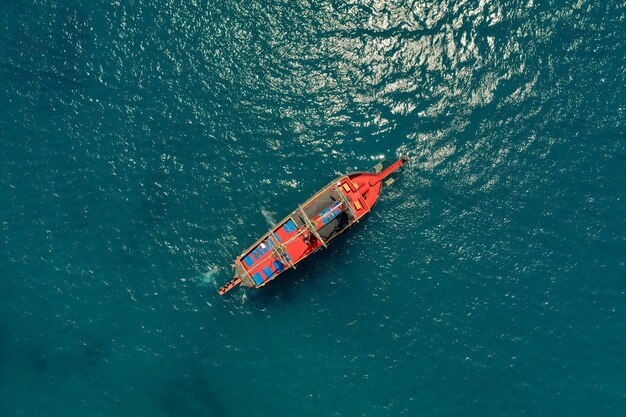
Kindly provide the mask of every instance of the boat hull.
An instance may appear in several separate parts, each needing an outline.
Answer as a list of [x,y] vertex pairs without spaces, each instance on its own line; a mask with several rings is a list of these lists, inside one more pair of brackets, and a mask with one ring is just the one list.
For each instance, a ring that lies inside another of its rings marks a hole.
[[274,280],[288,269],[292,268],[322,247],[326,247],[336,237],[368,215],[378,200],[384,179],[403,164],[406,159],[401,159],[382,172],[355,172],[336,178],[283,219],[240,255],[234,263],[235,278],[218,291],[222,295],[238,285],[259,288]]

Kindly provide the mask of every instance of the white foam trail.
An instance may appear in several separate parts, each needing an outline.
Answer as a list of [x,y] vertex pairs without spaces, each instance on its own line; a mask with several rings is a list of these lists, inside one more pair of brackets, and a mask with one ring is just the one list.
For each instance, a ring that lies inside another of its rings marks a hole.
[[261,209],[261,213],[269,226],[272,227],[276,224],[276,220],[275,220],[273,215],[269,211],[265,209]]
[[207,285],[213,285],[217,283],[216,278],[218,274],[219,276],[219,269],[217,265],[212,265],[209,270],[200,275],[199,279],[202,284]]

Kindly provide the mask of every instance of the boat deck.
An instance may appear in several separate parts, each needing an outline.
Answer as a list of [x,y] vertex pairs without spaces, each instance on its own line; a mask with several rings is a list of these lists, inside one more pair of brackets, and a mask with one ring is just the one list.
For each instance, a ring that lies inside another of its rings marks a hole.
[[[287,269],[291,268],[339,235],[370,212],[378,199],[384,180],[405,163],[406,158],[402,158],[382,170],[382,163],[377,164],[372,171],[351,173],[336,179],[294,211],[237,258],[234,265],[235,275],[231,281],[217,291],[222,295],[238,285],[249,287],[259,287],[274,279]],[[391,178],[385,181],[385,185],[391,184],[395,179]]]

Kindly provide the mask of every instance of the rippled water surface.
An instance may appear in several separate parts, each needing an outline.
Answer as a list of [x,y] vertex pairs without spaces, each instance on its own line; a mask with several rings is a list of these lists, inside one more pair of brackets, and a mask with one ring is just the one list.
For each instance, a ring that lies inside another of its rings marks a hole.
[[[552,416],[623,416],[626,409],[626,252],[625,5],[619,1],[241,1],[24,1],[1,1],[0,30],[0,415],[5,416]],[[365,168],[402,153],[412,157],[400,181],[387,189],[373,214],[304,265],[260,290],[220,298],[215,290],[230,278],[230,262],[242,249],[335,175]]]

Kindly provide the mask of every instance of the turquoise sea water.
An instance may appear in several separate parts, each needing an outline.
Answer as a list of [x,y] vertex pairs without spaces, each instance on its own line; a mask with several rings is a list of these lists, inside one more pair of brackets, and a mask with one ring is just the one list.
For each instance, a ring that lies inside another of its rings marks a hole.
[[[0,20],[0,416],[569,416],[623,416],[626,412],[626,231],[625,5],[620,1],[229,1],[2,1]],[[262,233],[337,174],[364,169],[401,153],[412,157],[400,181],[386,190],[373,214],[301,267],[260,290],[219,298],[216,289],[230,278],[231,260]]]

